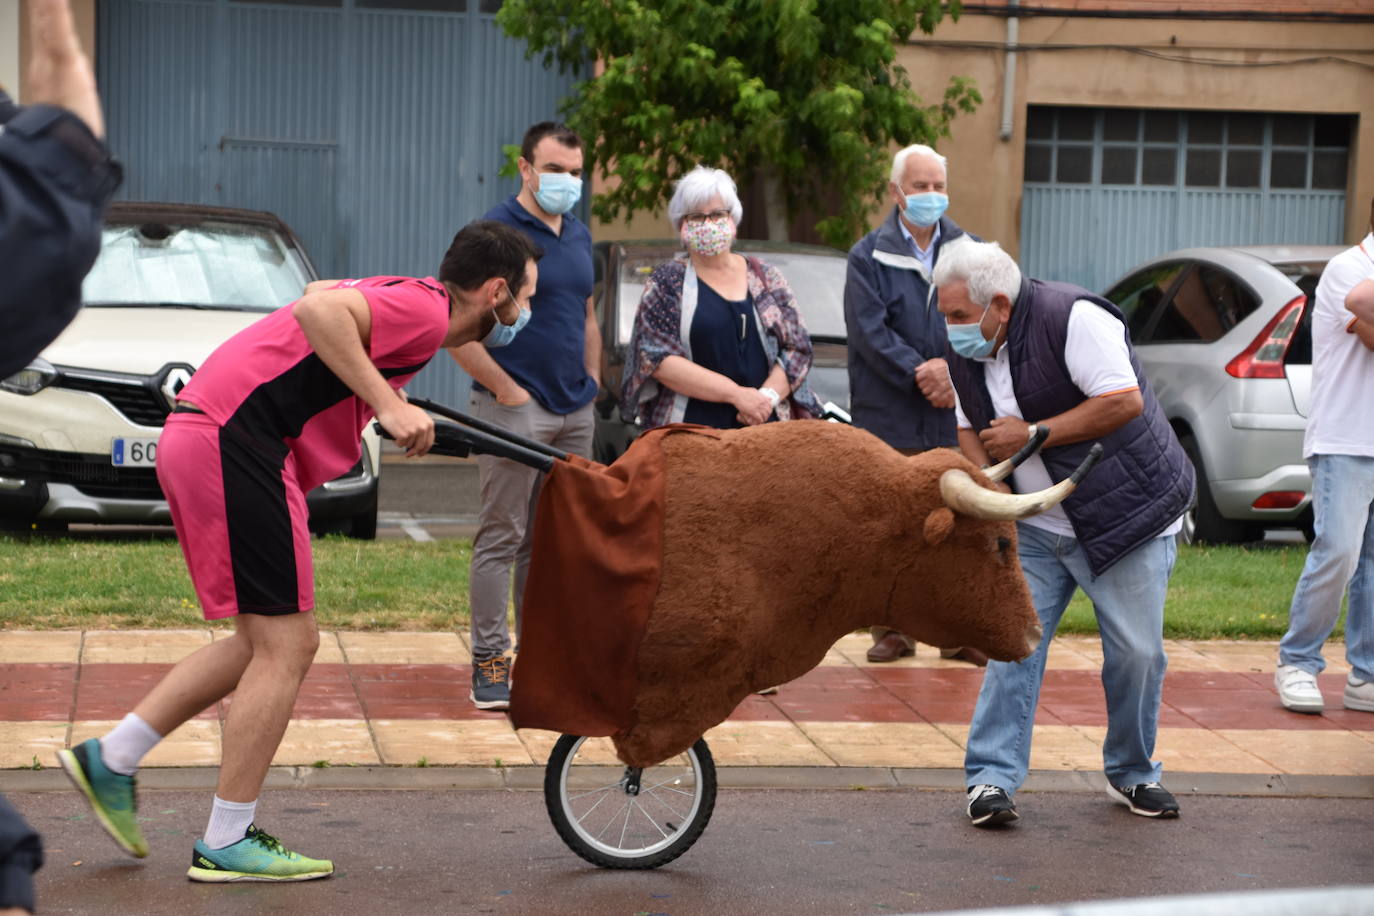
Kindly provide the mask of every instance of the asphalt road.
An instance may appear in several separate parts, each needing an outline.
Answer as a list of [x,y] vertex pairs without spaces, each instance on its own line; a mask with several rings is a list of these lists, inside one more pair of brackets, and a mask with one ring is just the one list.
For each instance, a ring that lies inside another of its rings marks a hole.
[[995,832],[972,829],[964,818],[962,792],[932,791],[723,790],[719,796],[715,816],[696,846],[665,868],[647,872],[605,871],[586,864],[559,841],[536,791],[267,791],[258,813],[262,826],[308,854],[333,857],[339,870],[331,879],[290,885],[196,885],[184,879],[193,839],[202,830],[210,801],[209,792],[145,792],[141,807],[153,854],[142,862],[123,856],[101,832],[75,793],[18,793],[10,798],[44,835],[49,862],[38,875],[41,913],[226,913],[357,914],[484,913],[664,914],[793,914],[898,913],[1179,894],[1374,884],[1374,862],[1369,853],[1369,825],[1374,822],[1374,800],[1186,797],[1182,819],[1158,823],[1131,815],[1095,793],[1020,793],[1021,823]]

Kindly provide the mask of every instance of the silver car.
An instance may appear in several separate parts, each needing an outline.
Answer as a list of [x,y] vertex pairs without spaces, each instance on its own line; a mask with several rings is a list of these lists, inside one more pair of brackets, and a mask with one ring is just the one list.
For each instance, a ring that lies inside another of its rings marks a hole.
[[1198,500],[1185,522],[1184,539],[1216,543],[1233,543],[1261,539],[1267,527],[1299,527],[1311,538],[1310,474],[1301,450],[1310,400],[1311,365],[1310,304],[1325,263],[1343,248],[1336,246],[1255,246],[1194,248],[1170,252],[1136,267],[1104,294],[1126,314],[1131,338],[1161,405],[1197,470]]

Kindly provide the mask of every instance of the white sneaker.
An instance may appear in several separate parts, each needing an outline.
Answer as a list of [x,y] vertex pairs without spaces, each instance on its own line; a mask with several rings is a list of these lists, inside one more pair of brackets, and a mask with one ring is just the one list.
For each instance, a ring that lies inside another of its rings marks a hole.
[[1374,712],[1374,682],[1359,679],[1351,672],[1348,676],[1343,695],[1344,706],[1348,709],[1369,712]]
[[[1279,665],[1275,674],[1275,683],[1282,705],[1290,711],[1320,714],[1324,708],[1323,698],[1314,675],[1298,667],[1287,665]],[[1374,707],[1374,685],[1371,685],[1370,702]]]

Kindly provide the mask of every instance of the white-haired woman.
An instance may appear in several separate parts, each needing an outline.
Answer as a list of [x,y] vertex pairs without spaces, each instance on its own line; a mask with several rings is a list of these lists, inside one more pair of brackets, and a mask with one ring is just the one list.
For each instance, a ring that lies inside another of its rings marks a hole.
[[812,346],[789,285],[778,270],[757,257],[737,255],[731,249],[742,210],[733,179],[720,169],[698,167],[680,178],[669,206],[669,218],[689,257],[662,264],[650,275],[637,312],[622,384],[622,404],[647,429],[679,421],[726,429],[779,420],[819,417],[823,409],[805,381],[812,359]]

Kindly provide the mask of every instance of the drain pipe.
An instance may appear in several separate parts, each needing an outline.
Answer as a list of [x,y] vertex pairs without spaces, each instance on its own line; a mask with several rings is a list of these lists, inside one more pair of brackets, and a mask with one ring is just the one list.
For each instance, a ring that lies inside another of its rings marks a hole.
[[1007,0],[1008,14],[1006,30],[1006,53],[1000,129],[1000,140],[1007,141],[1012,137],[1014,124],[1015,89],[1015,78],[1017,58],[1016,48],[1019,34],[1019,20],[1016,15],[1016,9],[1019,5],[1019,0]]

